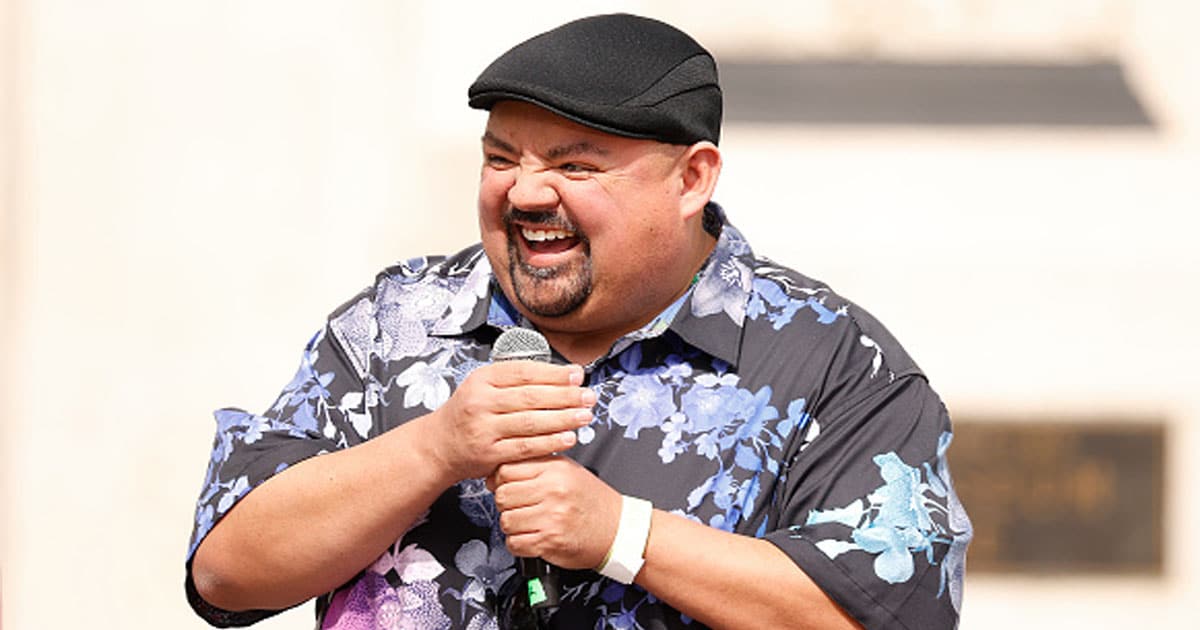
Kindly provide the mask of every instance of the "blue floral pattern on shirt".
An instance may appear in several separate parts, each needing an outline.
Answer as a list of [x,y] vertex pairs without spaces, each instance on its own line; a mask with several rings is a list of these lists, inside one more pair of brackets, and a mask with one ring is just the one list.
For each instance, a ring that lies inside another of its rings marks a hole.
[[[618,340],[609,353],[587,367],[588,383],[598,394],[593,423],[579,431],[579,444],[567,453],[621,492],[649,499],[658,508],[725,531],[771,540],[866,627],[888,627],[894,615],[909,618],[910,627],[945,627],[957,618],[970,525],[953,491],[944,457],[951,436],[944,410],[911,360],[878,323],[824,286],[754,254],[738,231],[725,224],[714,250],[688,292],[647,325]],[[309,342],[296,376],[262,416],[231,408],[216,412],[217,434],[198,506],[188,558],[216,523],[238,500],[271,476],[304,459],[361,443],[444,404],[471,371],[486,361],[497,330],[527,323],[498,289],[483,251],[476,246],[450,258],[417,258],[382,272],[374,285],[333,313],[326,328]],[[481,479],[450,487],[414,526],[356,579],[318,603],[326,628],[492,628],[505,584],[516,576],[515,560],[505,546],[494,500]],[[563,605],[554,618],[555,627],[677,628],[701,626],[636,585],[620,585],[589,571],[563,571]],[[190,591],[193,605],[210,620],[241,625],[266,615],[215,610]],[[918,566],[937,568],[930,598],[912,598],[898,586],[925,580]],[[812,548],[837,569],[813,561],[805,549]]]
[[[826,538],[814,544],[832,560],[845,552],[860,551],[875,555],[874,570],[880,579],[893,584],[910,580],[914,574],[913,554],[923,553],[931,565],[937,564],[934,555],[934,543],[950,545],[941,562],[939,597],[949,585],[951,601],[957,611],[961,605],[961,582],[964,570],[966,546],[971,530],[965,511],[954,493],[945,456],[953,435],[947,432],[940,437],[936,461],[923,463],[921,468],[908,466],[894,451],[876,455],[873,460],[884,483],[867,496],[842,507],[811,511],[804,526],[837,523],[848,529],[849,538]],[[800,531],[802,526],[792,526],[793,531]],[[945,520],[935,519],[934,514],[943,516]]]

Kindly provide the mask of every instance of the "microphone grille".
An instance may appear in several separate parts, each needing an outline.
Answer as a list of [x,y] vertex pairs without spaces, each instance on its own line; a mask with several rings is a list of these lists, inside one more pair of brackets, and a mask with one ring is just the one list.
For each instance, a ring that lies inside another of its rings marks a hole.
[[545,362],[549,362],[551,357],[551,350],[548,342],[543,335],[533,330],[513,326],[500,334],[493,345],[490,355],[491,361],[524,360],[531,360]]

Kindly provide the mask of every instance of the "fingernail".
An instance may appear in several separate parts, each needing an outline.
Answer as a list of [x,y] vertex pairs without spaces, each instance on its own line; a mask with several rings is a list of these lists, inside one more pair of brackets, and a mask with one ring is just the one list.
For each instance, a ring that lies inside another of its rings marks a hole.
[[583,390],[581,397],[581,403],[589,407],[590,407],[596,404],[597,400],[597,396],[596,392],[589,388]]
[[560,434],[561,442],[565,448],[569,448],[575,444],[576,440],[576,434],[572,431],[566,431],[561,433]]
[[577,423],[581,426],[585,426],[591,423],[593,418],[593,414],[589,411],[585,410],[577,411],[574,417]]

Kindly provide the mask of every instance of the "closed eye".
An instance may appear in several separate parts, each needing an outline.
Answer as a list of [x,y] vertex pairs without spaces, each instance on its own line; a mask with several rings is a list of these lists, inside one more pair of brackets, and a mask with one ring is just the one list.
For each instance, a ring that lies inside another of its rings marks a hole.
[[577,174],[590,173],[598,171],[596,167],[582,163],[572,162],[561,164],[558,168],[564,172],[570,174]]
[[507,168],[515,164],[512,160],[502,155],[494,153],[485,153],[485,161],[487,165],[496,168]]

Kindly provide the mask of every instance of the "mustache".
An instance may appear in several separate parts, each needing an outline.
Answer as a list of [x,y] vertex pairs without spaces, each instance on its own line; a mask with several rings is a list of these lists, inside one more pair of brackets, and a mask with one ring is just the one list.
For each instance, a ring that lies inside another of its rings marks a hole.
[[514,223],[559,229],[575,232],[578,232],[573,223],[565,218],[553,213],[527,211],[514,207],[505,212],[503,219],[505,225],[511,227]]

